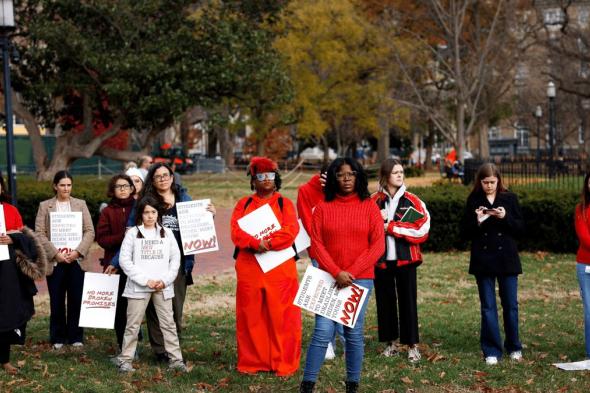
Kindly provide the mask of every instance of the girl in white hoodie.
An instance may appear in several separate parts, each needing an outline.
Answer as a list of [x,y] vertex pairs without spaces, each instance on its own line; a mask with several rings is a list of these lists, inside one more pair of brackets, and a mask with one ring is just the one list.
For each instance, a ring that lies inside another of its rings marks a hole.
[[167,228],[161,226],[157,201],[153,198],[148,196],[141,199],[137,205],[137,225],[128,230],[123,241],[120,252],[120,266],[128,277],[123,296],[128,298],[127,321],[121,353],[115,360],[120,372],[134,372],[132,361],[136,350],[138,333],[146,309],[151,299],[155,307],[162,332],[164,337],[165,347],[170,359],[169,369],[184,372],[188,371],[183,361],[175,324],[173,317],[172,300],[174,293],[173,283],[179,270],[181,254],[173,233]]

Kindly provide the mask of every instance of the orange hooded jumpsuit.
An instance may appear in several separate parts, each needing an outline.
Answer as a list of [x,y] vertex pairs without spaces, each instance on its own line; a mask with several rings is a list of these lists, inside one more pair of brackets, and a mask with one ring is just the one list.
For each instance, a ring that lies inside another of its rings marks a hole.
[[[236,332],[238,352],[237,368],[239,372],[250,373],[261,371],[273,371],[278,376],[286,376],[295,373],[299,366],[301,350],[301,310],[293,304],[298,288],[298,277],[294,257],[288,260],[270,271],[263,273],[254,255],[254,250],[258,249],[261,241],[241,230],[237,222],[242,217],[267,203],[269,204],[281,225],[281,229],[264,238],[270,240],[270,250],[279,250],[291,247],[299,229],[295,208],[290,200],[283,198],[283,208],[281,209],[278,201],[281,196],[277,191],[268,199],[262,199],[255,194],[241,199],[237,204],[231,217],[231,236],[233,242],[239,250],[235,267],[237,275],[236,312]],[[246,208],[247,199],[251,199]]]

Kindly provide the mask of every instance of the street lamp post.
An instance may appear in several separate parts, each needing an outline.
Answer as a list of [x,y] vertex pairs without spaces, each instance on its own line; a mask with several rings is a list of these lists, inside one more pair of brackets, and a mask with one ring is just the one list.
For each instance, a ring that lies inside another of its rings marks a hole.
[[555,110],[555,106],[556,88],[554,82],[550,81],[547,86],[547,96],[549,100],[549,136],[550,156],[552,161],[555,157],[555,143],[556,127]]
[[541,105],[537,105],[534,113],[532,114],[535,116],[537,124],[536,125],[537,147],[536,155],[537,165],[537,167],[539,163],[541,158],[540,145],[540,141],[541,137],[540,132],[540,123],[543,113]]
[[2,50],[3,72],[4,95],[5,101],[5,119],[6,135],[7,157],[7,163],[8,185],[10,189],[12,203],[16,205],[16,170],[14,148],[13,120],[12,111],[11,92],[10,69],[9,51],[10,47],[9,33],[15,29],[13,0],[0,0],[0,43]]

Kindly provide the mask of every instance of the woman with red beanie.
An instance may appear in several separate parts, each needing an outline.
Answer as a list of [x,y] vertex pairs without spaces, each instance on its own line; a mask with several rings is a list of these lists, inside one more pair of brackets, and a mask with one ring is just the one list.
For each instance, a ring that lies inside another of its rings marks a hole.
[[[334,160],[328,169],[325,190],[325,200],[317,205],[313,213],[313,218],[311,239],[313,252],[320,268],[333,276],[339,289],[355,284],[367,288],[369,292],[366,300],[359,313],[354,328],[344,327],[346,367],[346,393],[356,393],[358,389],[364,354],[364,317],[369,296],[373,286],[375,264],[385,251],[384,227],[379,208],[370,198],[366,173],[357,161],[347,157]],[[313,391],[329,343],[333,337],[337,322],[316,314],[314,332],[308,349],[303,380],[300,386],[300,392],[309,393]]]
[[[236,334],[238,349],[237,370],[242,373],[255,373],[259,371],[272,371],[278,376],[288,376],[296,372],[299,366],[301,347],[301,311],[293,303],[298,287],[298,280],[295,259],[291,258],[264,274],[254,255],[272,250],[282,250],[292,246],[299,229],[295,209],[292,202],[278,193],[281,183],[276,163],[266,157],[253,157],[247,173],[251,178],[251,188],[255,193],[240,200],[234,209],[231,220],[231,238],[236,247],[237,258],[235,267],[237,276],[236,311]],[[266,204],[269,205],[280,223],[280,229],[261,239],[250,235],[240,228],[238,220]]]

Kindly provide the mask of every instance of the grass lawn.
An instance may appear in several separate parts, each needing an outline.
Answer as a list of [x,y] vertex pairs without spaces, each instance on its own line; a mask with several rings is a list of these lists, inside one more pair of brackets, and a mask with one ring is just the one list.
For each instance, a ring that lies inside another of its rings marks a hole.
[[[361,392],[586,392],[590,390],[590,372],[563,372],[550,365],[554,362],[582,360],[584,355],[582,308],[576,280],[573,255],[522,254],[525,274],[521,278],[519,291],[521,338],[525,346],[523,363],[502,360],[496,368],[484,365],[479,347],[479,307],[474,279],[467,274],[468,253],[425,254],[425,264],[419,268],[419,306],[422,361],[415,365],[408,364],[405,354],[392,358],[384,358],[378,354],[383,347],[376,340],[376,318],[374,300],[372,296],[366,322],[366,351],[361,386]],[[233,272],[220,275],[201,278],[190,289],[185,306],[185,329],[181,345],[186,359],[192,370],[188,375],[174,375],[155,365],[147,345],[141,344],[140,360],[134,364],[139,370],[132,375],[119,375],[108,357],[115,354],[116,340],[112,331],[90,329],[86,331],[86,345],[83,351],[52,351],[47,341],[48,329],[48,296],[36,297],[38,314],[31,322],[28,331],[28,344],[24,347],[14,347],[12,361],[23,367],[20,375],[11,377],[0,371],[0,392],[293,392],[297,391],[302,371],[289,379],[281,379],[265,373],[254,376],[242,376],[235,371],[236,349],[234,334],[234,301],[235,281]],[[324,363],[316,390],[320,392],[343,392],[345,369],[343,358],[339,355],[336,360]],[[303,365],[313,325],[313,317],[304,311]],[[299,262],[302,271],[307,263],[305,259]],[[341,345],[336,352],[341,355]]]

